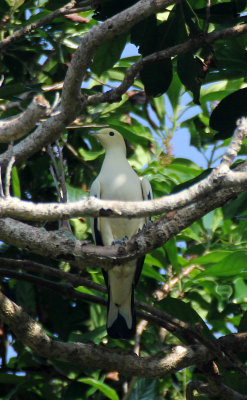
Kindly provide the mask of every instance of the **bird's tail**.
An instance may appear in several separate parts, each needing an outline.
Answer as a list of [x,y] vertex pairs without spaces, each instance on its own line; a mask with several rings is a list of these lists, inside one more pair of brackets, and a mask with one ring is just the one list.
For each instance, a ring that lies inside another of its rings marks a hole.
[[136,327],[136,316],[134,304],[134,287],[133,285],[130,294],[124,303],[120,305],[114,304],[111,298],[109,289],[108,296],[107,321],[107,331],[109,336],[113,338],[130,339],[135,335]]

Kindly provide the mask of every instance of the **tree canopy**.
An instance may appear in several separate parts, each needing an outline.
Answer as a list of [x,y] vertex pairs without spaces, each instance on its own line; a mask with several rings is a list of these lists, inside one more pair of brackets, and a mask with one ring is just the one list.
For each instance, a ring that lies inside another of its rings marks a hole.
[[[193,400],[195,395],[202,399],[246,400],[247,390],[247,207],[247,123],[245,117],[247,113],[246,53],[247,39],[247,2],[243,0],[222,1],[218,0],[73,0],[68,3],[62,0],[0,0],[0,303],[0,399],[5,400],[150,399]],[[152,185],[155,200],[132,204],[109,202],[88,197],[90,186],[99,172],[104,156],[103,148],[89,132],[108,125],[120,132],[126,141],[128,161],[139,175],[147,177]],[[127,341],[108,338],[106,331],[106,290],[101,270],[146,254],[143,271],[135,293],[138,320],[135,339]],[[94,246],[88,217],[99,216],[152,216],[152,221],[133,237],[113,246]],[[185,130],[190,134],[190,145],[198,150],[198,163],[191,160],[186,148],[183,158],[175,158],[174,135],[183,135]],[[200,167],[202,158],[207,168]]]

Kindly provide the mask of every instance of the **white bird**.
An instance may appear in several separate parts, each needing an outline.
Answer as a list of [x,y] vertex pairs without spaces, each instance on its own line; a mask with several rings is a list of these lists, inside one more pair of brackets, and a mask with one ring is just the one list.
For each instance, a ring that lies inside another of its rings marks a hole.
[[[121,134],[116,130],[109,128],[104,128],[97,132],[92,133],[100,142],[105,150],[105,156],[100,173],[93,183],[91,188],[90,195],[98,198],[110,200],[133,201],[147,200],[152,199],[152,190],[149,181],[145,178],[139,178],[126,159],[126,148],[124,140]],[[125,264],[117,265],[107,272],[102,270],[107,288],[108,292],[107,329],[109,336],[116,338],[129,339],[135,334],[136,324],[136,320],[134,304],[134,289],[140,276],[145,257],[140,257],[139,259],[131,261]],[[91,219],[91,226],[96,245],[110,245],[122,239],[127,236],[129,238],[138,232],[143,226],[147,222],[147,218],[118,218],[100,217]]]

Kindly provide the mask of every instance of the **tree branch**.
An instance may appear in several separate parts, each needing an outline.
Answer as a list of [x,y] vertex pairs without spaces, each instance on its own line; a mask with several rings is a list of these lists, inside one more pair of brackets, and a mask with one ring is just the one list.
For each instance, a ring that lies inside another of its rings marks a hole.
[[[33,283],[47,288],[59,293],[63,296],[89,302],[100,304],[106,306],[107,302],[104,298],[97,296],[90,295],[76,291],[72,288],[82,285],[88,287],[103,293],[106,293],[106,288],[80,276],[58,270],[59,269],[50,268],[44,265],[30,261],[14,260],[0,258],[1,266],[4,268],[0,268],[0,276],[8,277]],[[229,364],[229,362],[217,346],[208,340],[196,329],[190,324],[152,306],[143,302],[135,300],[135,304],[137,308],[147,311],[145,312],[137,310],[137,316],[156,325],[163,327],[174,335],[181,339],[182,338],[189,344],[203,344],[212,352]],[[62,284],[38,277],[30,274],[13,271],[5,268],[5,267],[17,268],[21,268],[28,271],[33,271],[41,273],[51,277],[55,277],[58,279],[62,279],[69,283]]]
[[[88,68],[91,64],[94,54],[99,46],[108,40],[126,31],[140,21],[155,13],[163,10],[169,5],[174,4],[177,0],[140,0],[139,2],[95,27],[86,34],[83,38],[80,45],[74,54],[66,75],[63,88],[61,109],[58,113],[42,123],[32,134],[16,145],[13,149],[13,153],[17,165],[27,159],[43,147],[59,138],[66,126],[70,124],[83,109],[86,105],[81,97],[80,91],[82,80]],[[5,169],[10,156],[8,151],[0,155],[0,164],[3,170]]]
[[216,30],[210,33],[196,36],[191,38],[183,43],[155,53],[153,53],[143,58],[134,64],[128,69],[122,82],[119,86],[104,93],[89,96],[85,103],[87,105],[96,105],[105,102],[111,103],[120,101],[122,96],[134,82],[136,76],[144,66],[153,63],[191,51],[197,50],[204,45],[213,43],[219,40],[234,37],[243,34],[247,32],[247,24],[243,24],[241,25],[225,29],[218,31]]
[[[47,335],[40,325],[29,316],[17,305],[0,292],[0,316],[6,324],[8,324],[13,332],[22,343],[38,355],[49,359],[65,361],[79,366],[96,369],[111,370],[116,370],[125,375],[130,376],[144,376],[148,378],[160,377],[192,365],[199,364],[210,361],[213,357],[206,347],[202,345],[191,346],[187,348],[183,346],[173,346],[171,353],[159,359],[152,357],[145,358],[139,357],[134,354],[127,353],[104,347],[91,344],[77,343],[65,343],[53,340]],[[245,337],[242,348],[247,348],[247,341]],[[232,335],[232,341],[233,343],[236,336],[238,342],[238,335]]]
[[48,116],[50,111],[50,106],[47,100],[43,96],[39,95],[40,96],[35,96],[32,102],[25,111],[20,114],[14,116],[0,121],[0,143],[8,143],[14,140],[20,139],[35,127],[36,123],[42,118]]
[[[231,163],[238,152],[244,139],[247,135],[247,119],[241,118],[237,123],[237,127],[234,132],[232,140],[219,166],[214,169],[206,178],[193,185],[189,188],[175,194],[144,202],[126,202],[103,200],[93,197],[77,202],[64,204],[58,203],[35,204],[31,202],[22,201],[16,198],[0,198],[0,215],[9,216],[16,218],[26,219],[30,219],[34,221],[49,220],[66,219],[70,217],[89,216],[133,217],[157,215],[169,211],[173,211],[187,205],[189,205],[211,193],[216,192],[220,189],[228,189],[231,195],[236,195],[247,189],[247,172],[244,168],[243,172],[238,167],[238,171],[230,170]],[[242,167],[245,168],[245,163]]]
[[[161,246],[174,236],[212,210],[223,205],[228,201],[234,198],[243,191],[243,187],[237,187],[224,189],[218,188],[207,195],[206,202],[204,197],[199,199],[194,203],[188,205],[178,210],[173,211],[158,219],[153,223],[149,223],[143,230],[136,235],[120,244],[112,246],[98,246],[88,245],[88,242],[79,241],[71,235],[67,235],[61,232],[49,232],[44,229],[31,226],[10,218],[0,218],[0,240],[15,246],[20,247],[52,259],[69,261],[79,266],[90,266],[94,268],[111,268],[116,262],[123,263],[145,254]],[[33,212],[29,208],[29,212]]]
[[[1,263],[5,268],[0,268],[0,276],[5,276],[30,282],[50,289],[61,294],[63,296],[89,302],[100,304],[106,306],[107,302],[104,298],[79,292],[72,288],[82,285],[96,290],[103,293],[107,293],[105,287],[82,277],[61,271],[57,269],[51,268],[41,264],[26,260],[12,260],[0,258]],[[144,320],[164,328],[180,339],[182,338],[188,344],[202,344],[207,347],[210,352],[216,357],[220,365],[224,367],[232,367],[240,369],[245,374],[247,374],[245,369],[239,360],[234,358],[232,352],[228,356],[227,348],[222,345],[221,346],[205,338],[201,331],[194,327],[190,324],[152,306],[143,302],[135,300],[135,304],[137,308],[145,310],[146,312],[137,310],[137,316]],[[6,266],[17,268],[21,268],[25,270],[38,272],[50,276],[70,282],[64,284],[55,282],[32,275],[9,270],[7,270]]]
[[[23,28],[17,30],[11,35],[4,39],[0,42],[0,53],[9,45],[18,39],[36,29],[49,23],[54,19],[62,15],[65,15],[70,13],[70,11],[75,12],[74,8],[77,4],[77,0],[72,0],[64,6],[47,15],[32,23],[28,25]],[[91,4],[90,6],[91,1],[85,1],[81,3],[86,5],[86,6],[79,11],[84,11],[91,10]]]
[[207,383],[200,381],[192,381],[187,385],[186,392],[186,400],[195,400],[194,394],[194,390],[198,392],[198,394],[206,395],[208,398],[213,399],[236,400],[247,400],[247,396],[243,395],[227,386],[219,382],[217,384]]

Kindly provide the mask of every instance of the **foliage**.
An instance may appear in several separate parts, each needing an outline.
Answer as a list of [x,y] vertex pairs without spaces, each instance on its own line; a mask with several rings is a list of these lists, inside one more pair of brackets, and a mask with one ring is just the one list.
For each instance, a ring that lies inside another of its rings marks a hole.
[[[176,190],[178,186],[197,177],[204,171],[187,157],[175,159],[171,142],[174,133],[181,127],[186,127],[190,134],[190,142],[207,161],[207,168],[211,168],[217,160],[219,151],[227,145],[240,107],[243,114],[246,106],[246,35],[218,41],[212,46],[205,46],[196,53],[188,53],[146,66],[119,103],[92,105],[61,135],[60,144],[65,162],[65,173],[69,202],[87,196],[91,183],[99,171],[104,156],[100,144],[87,133],[97,126],[108,124],[120,131],[126,139],[129,162],[139,174],[148,176],[156,198]],[[209,338],[247,330],[247,244],[246,211],[246,192],[229,204],[208,214],[164,245],[147,256],[140,282],[136,290],[136,298],[151,304],[185,321],[201,325],[205,335]],[[81,37],[101,21],[132,5],[135,1],[102,0],[99,10],[79,13],[84,19],[76,23],[72,18],[61,16],[10,44],[0,56],[0,73],[4,78],[0,91],[0,95],[1,119],[14,115],[27,106],[35,93],[42,93],[52,105],[60,84],[64,79],[68,65]],[[141,57],[183,42],[198,34],[202,34],[208,24],[210,31],[240,24],[246,21],[246,1],[234,0],[226,2],[212,0],[210,15],[205,8],[206,1],[187,0],[171,7],[166,12],[150,17],[133,27],[130,32],[106,43],[98,49],[81,92],[87,94],[100,93],[120,83],[129,67]],[[98,370],[83,369],[71,364],[45,360],[35,356],[14,337],[5,325],[0,332],[2,365],[0,372],[0,400],[55,399],[71,400],[82,399],[120,399],[123,395],[124,376],[117,377]],[[128,350],[133,348],[133,341],[125,342],[108,338],[105,329],[105,310],[103,306],[65,298],[47,289],[6,277],[1,281],[1,289],[43,325],[50,336],[65,341],[102,343]],[[27,161],[12,170],[12,192],[16,196],[37,202],[58,201],[57,192],[49,170],[51,162],[46,149],[42,149]],[[36,21],[65,2],[44,1],[0,1],[0,34],[2,40],[16,29]],[[185,386],[192,378],[203,379],[199,372],[191,368],[161,379],[150,380],[138,379],[129,398],[143,400],[165,398],[179,400],[185,399]],[[141,338],[141,352],[142,356],[158,354],[165,346],[179,342],[173,335],[149,323]],[[3,243],[0,248],[1,256],[16,259],[30,259],[65,271],[78,272],[75,268],[64,262],[59,263]],[[71,221],[75,235],[80,239],[93,240],[86,220],[82,218]],[[247,383],[242,380],[240,372],[235,371],[230,378],[230,385],[244,395],[247,391]],[[82,274],[94,281],[103,284],[101,270],[89,269]],[[135,55],[129,57],[130,42],[136,46]],[[56,223],[45,224],[46,230],[57,229]],[[7,339],[9,343],[6,365],[4,353]],[[228,371],[220,371],[229,385]],[[225,117],[231,107],[231,123]],[[245,142],[240,155],[247,155]],[[6,145],[0,144],[1,153],[6,150]],[[236,107],[232,108],[233,97]]]

